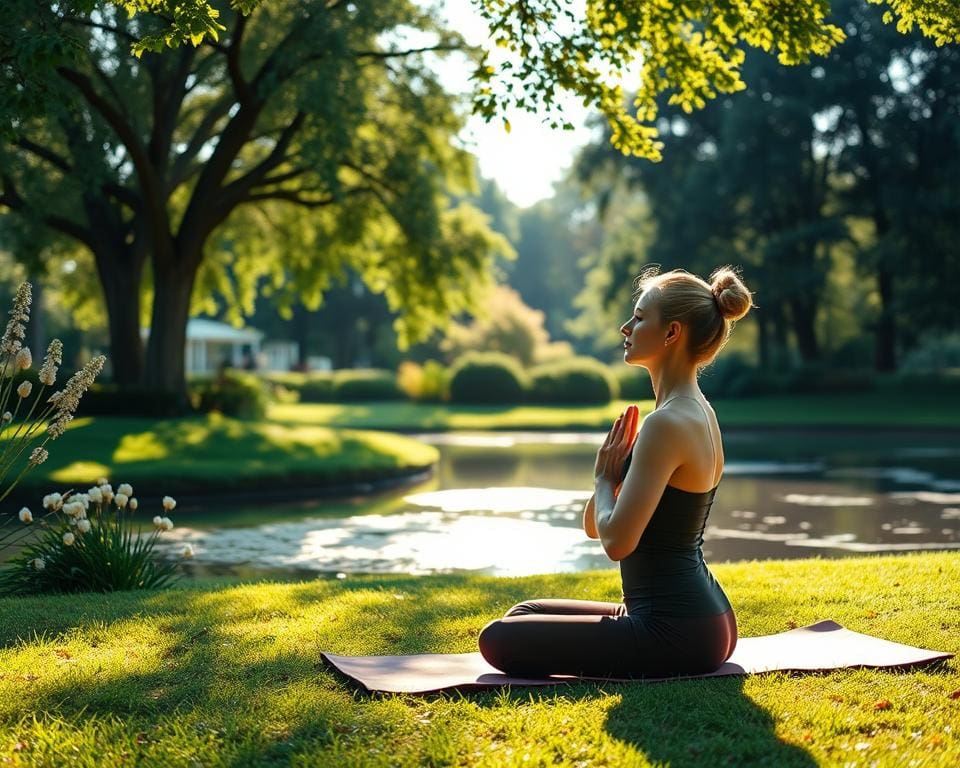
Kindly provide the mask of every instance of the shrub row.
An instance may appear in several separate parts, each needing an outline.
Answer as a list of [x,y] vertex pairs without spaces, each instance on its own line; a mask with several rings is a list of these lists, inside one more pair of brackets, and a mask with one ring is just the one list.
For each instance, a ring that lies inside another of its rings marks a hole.
[[[603,404],[619,397],[633,402],[654,398],[649,376],[636,366],[606,365],[590,357],[576,357],[524,369],[513,357],[499,352],[466,352],[449,369],[434,359],[421,364],[404,361],[396,374],[387,370],[341,370],[329,372],[259,374],[230,370],[218,378],[211,375],[191,378],[189,385],[190,406],[198,412],[218,411],[239,418],[264,418],[269,401],[314,403],[398,400],[471,404]],[[922,392],[927,394],[960,396],[960,368],[934,372],[910,371],[881,375],[869,370],[808,365],[788,371],[765,371],[752,366],[741,356],[735,353],[722,357],[700,374],[700,384],[707,397],[730,398],[785,394],[893,392]],[[177,397],[144,389],[122,390],[117,385],[97,383],[84,396],[77,415],[133,415],[165,417],[179,415]],[[14,385],[25,379],[38,386],[35,370],[17,373]]]

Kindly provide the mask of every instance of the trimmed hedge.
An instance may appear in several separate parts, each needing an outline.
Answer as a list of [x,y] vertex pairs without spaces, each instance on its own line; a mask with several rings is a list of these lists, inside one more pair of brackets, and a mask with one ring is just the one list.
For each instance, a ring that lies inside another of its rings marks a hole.
[[194,408],[201,412],[217,411],[225,415],[245,419],[260,419],[265,417],[269,400],[266,382],[255,374],[228,369],[220,379],[206,376],[192,380],[191,402]]
[[490,352],[469,352],[462,355],[456,360],[450,370],[450,396],[452,401],[458,403],[487,404],[516,404],[524,401],[528,383],[528,377],[517,360],[506,354],[492,351]]
[[636,366],[629,366],[621,362],[613,364],[612,372],[619,385],[619,398],[633,402],[655,399],[652,384],[646,369]]
[[397,384],[396,374],[390,370],[376,369],[342,369],[334,373],[333,382],[335,399],[339,401],[390,400],[404,399],[404,393]]
[[540,365],[528,370],[531,380],[528,395],[532,401],[540,403],[605,403],[620,397],[620,384],[609,368],[594,358],[588,357],[574,357],[563,360]]

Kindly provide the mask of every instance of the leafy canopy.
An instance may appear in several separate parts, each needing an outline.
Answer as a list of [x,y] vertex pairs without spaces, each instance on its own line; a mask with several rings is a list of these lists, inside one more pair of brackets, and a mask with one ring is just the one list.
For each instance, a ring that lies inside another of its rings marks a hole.
[[[490,121],[509,106],[552,114],[551,127],[573,128],[558,115],[558,96],[566,92],[579,96],[585,105],[599,109],[611,126],[611,142],[623,152],[659,161],[662,147],[655,124],[659,94],[668,94],[669,102],[689,113],[717,95],[745,89],[741,74],[746,45],[775,54],[782,65],[809,62],[811,54],[823,56],[846,38],[842,29],[828,22],[830,0],[793,0],[789,2],[767,2],[760,0],[590,0],[572,5],[568,0],[473,0],[503,55],[486,50],[474,74],[477,85],[473,109]],[[219,21],[219,3],[205,0],[109,0],[132,16],[143,11],[163,17],[167,26],[132,43],[134,55],[188,42],[198,46],[207,36],[215,40],[225,28]],[[951,0],[866,0],[870,3],[888,6],[883,19],[905,34],[917,27],[939,45],[960,42],[960,4]],[[633,100],[634,111],[629,110],[622,83],[633,62],[640,63],[640,83]],[[230,8],[248,15],[265,0],[229,0]],[[74,0],[88,10],[103,4],[92,0]],[[344,0],[330,0],[329,7],[343,4]]]

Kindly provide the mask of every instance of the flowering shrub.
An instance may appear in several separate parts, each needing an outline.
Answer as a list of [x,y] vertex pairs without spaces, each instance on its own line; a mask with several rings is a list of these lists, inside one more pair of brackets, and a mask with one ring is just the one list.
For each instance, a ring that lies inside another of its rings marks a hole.
[[[17,373],[27,371],[34,365],[31,350],[23,346],[32,300],[32,288],[30,282],[24,282],[18,288],[5,332],[0,340],[0,484],[8,477],[32,446],[23,466],[0,496],[0,502],[10,493],[27,471],[48,459],[47,443],[61,436],[74,415],[81,398],[101,371],[106,360],[103,355],[96,356],[70,378],[62,390],[54,392],[44,400],[45,390],[55,384],[57,371],[62,361],[63,345],[59,339],[52,339],[38,375],[38,385],[35,393],[33,381],[22,381],[14,388],[14,379]],[[32,403],[27,405],[30,395],[34,395]],[[34,444],[45,434],[39,445]]]
[[[39,526],[36,539],[28,543],[0,572],[0,594],[29,594],[162,588],[173,582],[178,561],[161,561],[152,554],[158,536],[174,527],[168,516],[153,516],[153,531],[145,536],[134,531],[138,525],[132,518],[139,506],[130,484],[121,484],[115,493],[105,478],[84,493],[48,494],[43,500],[44,515],[35,523],[32,511],[24,506],[17,517],[24,526]],[[173,510],[177,501],[166,495],[161,503],[165,512]],[[193,556],[192,546],[187,545],[181,553],[184,558]]]

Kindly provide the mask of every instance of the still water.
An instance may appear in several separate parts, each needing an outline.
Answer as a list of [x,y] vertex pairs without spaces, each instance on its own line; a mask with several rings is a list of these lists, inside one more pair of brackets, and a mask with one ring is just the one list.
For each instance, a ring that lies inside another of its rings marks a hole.
[[[189,541],[196,553],[188,572],[247,574],[277,572],[311,575],[367,572],[416,574],[470,572],[494,575],[520,575],[618,567],[605,556],[599,541],[587,539],[581,529],[582,507],[592,493],[593,461],[603,433],[468,433],[419,434],[415,437],[437,446],[442,456],[434,474],[419,485],[370,496],[294,505],[202,511],[177,510],[175,529],[161,536],[162,548],[171,555]],[[726,432],[724,438],[726,466],[706,528],[703,552],[708,562],[960,548],[960,445],[955,435],[873,431],[817,433],[784,430],[775,432]]]

